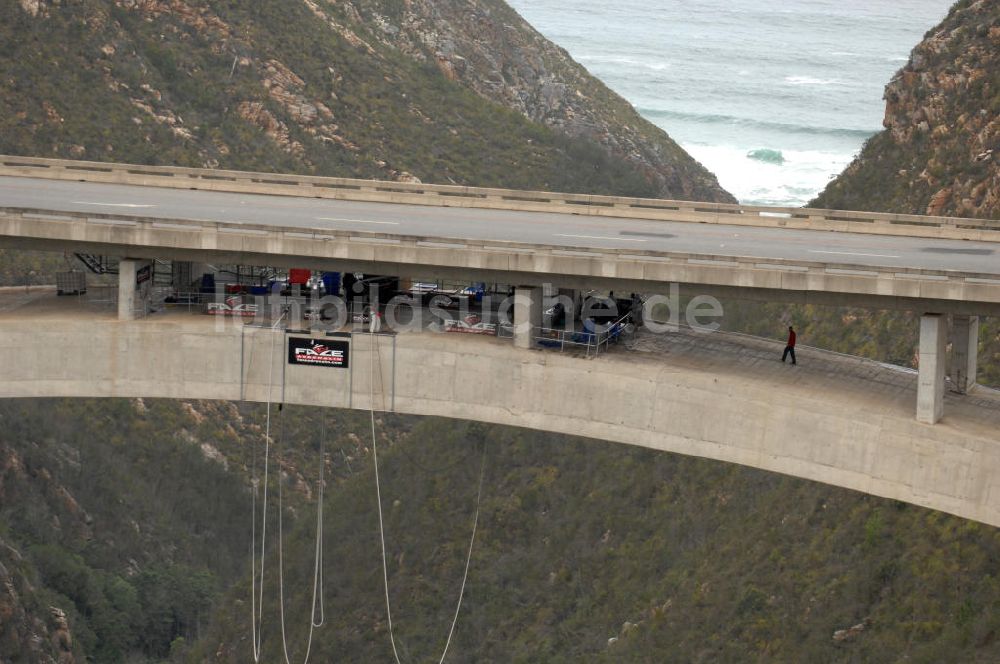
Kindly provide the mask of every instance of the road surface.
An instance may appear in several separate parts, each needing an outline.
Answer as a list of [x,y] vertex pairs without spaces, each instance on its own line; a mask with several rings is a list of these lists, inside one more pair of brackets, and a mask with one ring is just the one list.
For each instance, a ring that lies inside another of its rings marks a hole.
[[520,242],[569,248],[625,249],[824,262],[830,264],[929,269],[1000,275],[1000,244],[994,243],[834,232],[598,217],[579,215],[347,201],[267,195],[256,195],[13,177],[0,177],[0,206],[91,213],[107,213],[176,220],[191,219],[300,228],[381,233],[425,238]]

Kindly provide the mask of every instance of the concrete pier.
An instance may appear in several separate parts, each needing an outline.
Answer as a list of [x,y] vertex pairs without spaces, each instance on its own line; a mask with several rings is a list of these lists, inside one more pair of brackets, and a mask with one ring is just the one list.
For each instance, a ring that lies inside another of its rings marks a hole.
[[975,316],[968,316],[954,315],[952,321],[950,340],[952,351],[949,372],[952,391],[961,394],[965,394],[975,385],[977,373],[979,325],[979,318]]
[[917,421],[927,424],[935,424],[943,417],[944,401],[946,358],[947,317],[938,314],[926,314],[921,317],[918,358],[919,364],[917,403]]
[[[118,319],[124,321],[133,320],[145,314],[149,302],[152,285],[152,268],[151,261],[135,259],[121,259],[119,266],[118,312]],[[144,268],[149,268],[148,274],[143,272]]]

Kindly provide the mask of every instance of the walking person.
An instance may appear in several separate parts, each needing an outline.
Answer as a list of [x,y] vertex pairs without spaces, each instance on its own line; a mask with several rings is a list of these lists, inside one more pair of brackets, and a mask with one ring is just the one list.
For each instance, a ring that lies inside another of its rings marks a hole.
[[796,363],[795,347],[796,343],[796,333],[791,325],[788,329],[789,333],[788,340],[782,358],[783,364],[790,354],[792,364],[795,365]]

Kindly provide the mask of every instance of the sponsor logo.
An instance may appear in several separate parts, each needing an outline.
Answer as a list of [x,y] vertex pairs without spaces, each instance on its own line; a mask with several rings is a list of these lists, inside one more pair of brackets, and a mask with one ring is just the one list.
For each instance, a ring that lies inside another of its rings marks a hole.
[[299,338],[289,338],[289,363],[294,364],[346,368],[348,364],[348,356],[349,346],[347,342]]
[[244,303],[241,297],[229,297],[223,302],[211,302],[206,304],[206,313],[212,315],[230,316],[239,317],[253,317],[257,315],[258,309],[257,304]]
[[475,318],[471,318],[467,320],[448,320],[444,321],[444,328],[446,332],[497,336],[497,325],[480,321]]

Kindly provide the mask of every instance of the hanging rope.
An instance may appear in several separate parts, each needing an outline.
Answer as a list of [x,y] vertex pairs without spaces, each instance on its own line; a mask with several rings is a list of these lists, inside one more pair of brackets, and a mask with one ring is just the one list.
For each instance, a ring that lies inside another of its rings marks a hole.
[[[307,663],[310,656],[314,630],[324,624],[325,620],[322,598],[323,511],[323,487],[325,470],[324,466],[326,427],[326,414],[322,419],[322,426],[320,446],[320,469],[318,489],[318,499],[312,599],[309,631],[303,663]],[[278,484],[279,536],[278,544],[279,564],[279,608],[283,653],[286,664],[291,664],[288,652],[284,606],[283,561],[283,506],[282,501],[283,489],[279,470]],[[284,443],[284,419],[279,414],[279,442]],[[317,600],[319,598],[320,616],[319,622],[316,622]]]
[[272,340],[270,347],[270,355],[266,405],[265,447],[264,464],[261,541],[260,585],[259,596],[257,590],[256,553],[256,500],[257,494],[256,455],[253,464],[252,522],[251,559],[252,574],[251,595],[251,610],[252,646],[255,663],[259,663],[261,656],[263,609],[263,587],[264,583],[268,485],[267,480],[269,472],[269,457],[271,417],[271,410],[274,361],[274,352],[277,336],[273,334],[284,318],[284,314],[271,326]]
[[[398,651],[395,638],[391,612],[391,605],[389,592],[383,511],[382,506],[374,413],[375,409],[374,384],[375,374],[374,362],[376,353],[380,355],[376,336],[371,329],[369,333],[370,345],[370,416],[373,456],[377,494],[379,526],[385,599],[389,634],[394,657],[396,664],[402,664]],[[475,537],[477,531],[485,469],[486,445],[484,440],[473,524],[458,601],[443,651],[438,664],[443,664],[449,649],[459,616],[466,587]],[[381,382],[381,363],[380,361],[379,373]]]
[[[267,499],[268,495],[269,453],[271,438],[271,412],[273,385],[274,352],[278,336],[273,334],[287,314],[283,314],[271,327],[272,334],[267,391],[264,468],[260,557],[260,576],[259,593],[257,587],[256,542],[256,498],[257,494],[256,471],[256,456],[253,457],[252,532],[251,550],[252,582],[251,588],[252,632],[252,642],[254,661],[259,663],[261,659],[263,630],[263,592],[265,573]],[[322,592],[323,580],[323,512],[325,472],[326,413],[323,417],[320,444],[320,470],[319,474],[316,537],[314,557],[313,589],[309,633],[304,663],[308,662],[310,656],[314,630],[325,623],[325,611]],[[279,568],[279,609],[283,652],[286,664],[290,664],[287,642],[284,609],[283,558],[283,489],[279,470],[278,483],[278,521],[279,535],[278,546]],[[284,420],[279,416],[279,442],[284,440]],[[319,607],[319,619],[317,622],[317,603]],[[279,414],[283,405],[279,404]]]

